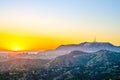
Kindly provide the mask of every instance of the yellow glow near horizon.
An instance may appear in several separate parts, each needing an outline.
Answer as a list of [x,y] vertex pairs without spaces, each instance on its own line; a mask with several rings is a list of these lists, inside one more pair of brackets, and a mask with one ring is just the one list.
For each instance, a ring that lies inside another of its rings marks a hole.
[[[64,0],[58,0],[60,1],[54,0],[47,0],[49,1],[43,0],[0,0],[0,50],[17,50],[21,51],[28,50],[41,50],[54,49],[60,45],[67,44],[78,44],[82,42],[88,42],[93,41],[93,40],[96,35],[98,43],[99,42],[110,42],[114,44],[114,45],[120,45],[120,20],[119,1],[112,1],[107,0],[107,1],[102,0],[98,1],[83,0],[79,0],[73,1],[75,0],[69,0],[69,2]],[[17,45],[20,49],[13,47]]]
[[20,35],[14,34],[16,35],[12,34],[0,34],[1,36],[0,44],[3,46],[0,48],[2,50],[6,50],[15,51],[18,49],[15,48],[16,46],[20,49],[18,51],[34,50],[43,50],[50,49],[54,49],[60,45],[64,43],[64,44],[71,43],[73,43],[67,40],[64,40],[60,39],[52,38],[45,36],[39,36],[41,37],[34,36]]
[[14,46],[14,51],[19,51],[20,50],[19,46]]
[[[1,50],[6,50],[15,51],[19,51],[34,50],[41,50],[54,49],[63,44],[78,44],[85,41],[86,39],[89,43],[89,41],[93,41],[94,37],[92,39],[92,35],[89,35],[89,37],[86,37],[86,35],[84,35],[79,38],[77,36],[71,39],[70,37],[72,36],[69,36],[65,38],[65,37],[61,38],[63,39],[57,38],[57,39],[53,37],[51,38],[52,37],[42,36],[38,37],[36,36],[32,36],[12,34],[0,34],[1,38],[0,43],[0,45],[2,45],[0,49]],[[108,37],[106,36],[103,40],[101,36],[99,36],[98,38],[97,36],[97,41],[101,41],[112,42],[114,44],[118,44],[119,42],[119,40],[116,40],[114,41]],[[107,38],[111,40],[107,41],[106,40],[108,39]],[[65,39],[67,38],[68,38],[69,39]]]

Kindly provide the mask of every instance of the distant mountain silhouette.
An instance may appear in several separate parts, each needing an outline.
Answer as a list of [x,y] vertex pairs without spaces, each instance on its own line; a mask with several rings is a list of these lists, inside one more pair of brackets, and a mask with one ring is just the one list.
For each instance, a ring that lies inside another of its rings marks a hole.
[[115,46],[108,42],[84,42],[80,44],[74,44],[66,45],[62,45],[57,48],[57,50],[78,50],[86,52],[94,52],[105,49],[106,50],[115,51],[116,52],[120,52],[120,47],[119,46]]
[[[60,46],[54,50],[51,50],[38,53],[40,54],[45,58],[49,58],[50,59],[63,55],[70,53],[72,51],[81,51],[91,53],[96,52],[102,50],[107,50],[116,52],[120,52],[120,47],[119,46],[115,46],[112,44],[108,42],[84,42],[80,44],[76,44],[62,45]],[[44,55],[46,56],[43,56]]]

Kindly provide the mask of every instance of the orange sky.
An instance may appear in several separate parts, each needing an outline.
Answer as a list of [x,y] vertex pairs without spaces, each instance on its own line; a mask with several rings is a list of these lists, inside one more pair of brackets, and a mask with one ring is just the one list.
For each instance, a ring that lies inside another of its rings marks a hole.
[[[60,45],[65,44],[78,44],[85,41],[93,41],[94,39],[94,37],[93,36],[88,38],[86,35],[79,37],[74,37],[74,39],[69,39],[71,38],[70,36],[66,38],[55,38],[44,36],[35,36],[23,35],[15,34],[17,35],[13,34],[8,34],[2,33],[0,34],[1,38],[0,40],[1,50],[13,50],[11,51],[15,50],[15,47],[19,47],[18,51],[19,49],[19,51],[28,50],[41,50],[54,49]],[[115,42],[116,44],[120,42],[117,42],[117,40],[115,41],[113,41],[113,43]],[[102,40],[101,38],[100,41],[105,41],[104,39]],[[104,38],[107,40],[107,38],[111,39],[108,37]],[[100,38],[99,36],[98,40]],[[112,38],[111,41],[112,43]]]
[[1,38],[0,42],[1,48],[1,49],[8,50],[14,50],[15,47],[19,47],[20,52],[22,50],[40,50],[53,49],[57,47],[63,43],[65,44],[66,42],[67,44],[73,42],[71,41],[59,39],[56,39],[43,36],[39,36],[38,38],[38,36],[34,36],[22,35],[8,34],[2,33],[0,34]]
[[22,50],[39,50],[54,49],[60,45],[63,44],[78,44],[82,42],[88,41],[89,42],[93,41],[95,36],[97,37],[97,41],[102,42],[110,42],[114,44],[119,46],[120,44],[120,8],[119,10],[120,4],[119,6],[120,1],[119,0],[115,1],[109,0],[98,0],[94,1],[86,0],[85,1],[81,0],[0,0],[0,50],[16,50],[19,48],[20,52]]

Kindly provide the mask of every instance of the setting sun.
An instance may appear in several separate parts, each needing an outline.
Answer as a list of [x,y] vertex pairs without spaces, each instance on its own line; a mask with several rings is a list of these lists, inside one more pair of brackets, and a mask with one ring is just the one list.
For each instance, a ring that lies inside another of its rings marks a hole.
[[18,46],[15,46],[14,49],[14,51],[19,51],[20,50]]

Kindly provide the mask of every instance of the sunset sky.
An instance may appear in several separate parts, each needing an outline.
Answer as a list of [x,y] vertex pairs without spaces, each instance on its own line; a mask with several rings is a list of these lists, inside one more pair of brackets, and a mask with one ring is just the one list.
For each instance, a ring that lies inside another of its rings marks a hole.
[[95,36],[97,37],[97,41],[104,42],[102,41],[109,42],[110,42],[116,45],[120,46],[120,0],[0,0],[0,50],[12,50],[17,49],[18,46],[20,51],[21,50],[40,50],[53,49],[62,44],[71,44],[75,43],[75,44],[87,41],[93,41],[93,40]]

